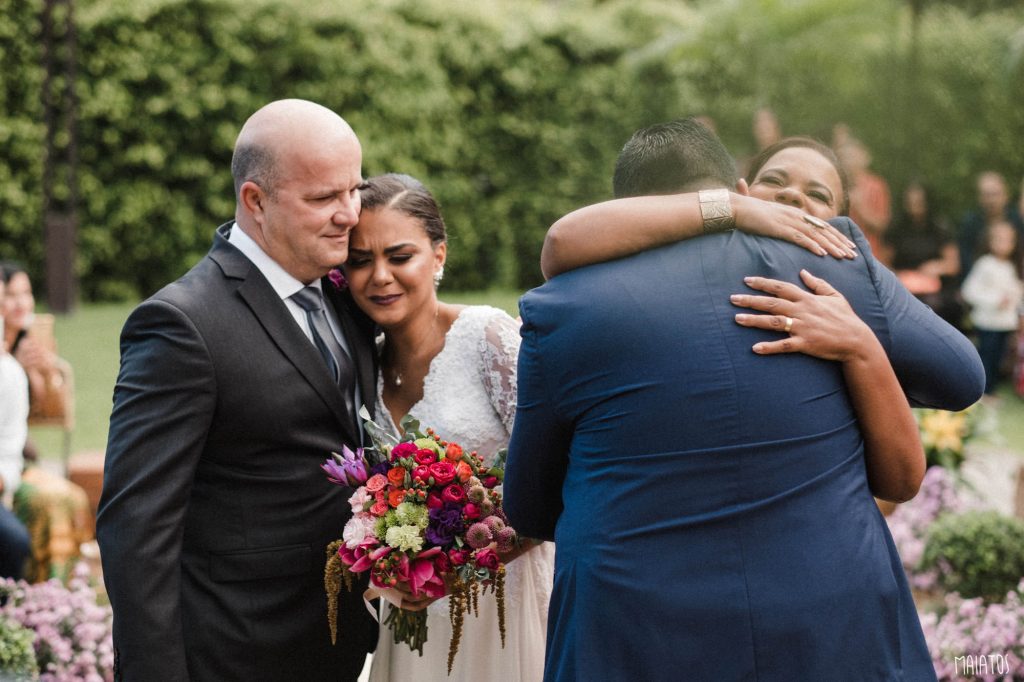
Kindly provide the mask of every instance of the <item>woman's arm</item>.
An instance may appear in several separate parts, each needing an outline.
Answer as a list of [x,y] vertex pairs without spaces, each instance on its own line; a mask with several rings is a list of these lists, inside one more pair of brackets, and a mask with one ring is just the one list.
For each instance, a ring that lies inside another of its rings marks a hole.
[[792,284],[771,279],[752,277],[745,279],[747,286],[772,296],[735,295],[730,298],[735,305],[771,313],[766,315],[738,313],[735,321],[744,326],[781,331],[789,331],[790,336],[778,341],[757,343],[753,347],[754,352],[765,355],[798,352],[842,363],[844,376],[865,442],[865,461],[870,489],[877,498],[903,503],[916,495],[925,471],[925,459],[916,421],[887,356],[875,334],[856,314],[843,296],[825,281],[803,270],[800,274],[810,293]]
[[[587,265],[611,260],[704,234],[703,224],[697,192],[683,194],[624,198],[587,206],[567,214],[554,223],[547,233],[541,255],[542,271],[547,278]],[[854,258],[854,244],[835,228],[791,206],[773,202],[767,202],[737,193],[729,193],[737,228],[745,232],[789,241],[822,256],[829,254],[838,258]]]

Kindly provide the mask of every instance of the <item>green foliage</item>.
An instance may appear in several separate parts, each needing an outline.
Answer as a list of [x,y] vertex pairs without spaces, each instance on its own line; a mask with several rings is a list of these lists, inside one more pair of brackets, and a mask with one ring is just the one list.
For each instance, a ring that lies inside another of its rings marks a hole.
[[0,617],[0,679],[16,681],[38,679],[38,668],[33,644],[36,634],[31,630],[23,627],[16,622],[8,618]]
[[[753,152],[750,117],[758,105],[774,107],[786,132],[829,137],[833,124],[845,120],[873,151],[876,165],[897,192],[912,175],[924,174],[952,212],[972,203],[972,175],[990,167],[1017,178],[1024,174],[1024,159],[1015,150],[1024,133],[1022,10],[1004,2],[926,2],[916,24],[908,3],[889,0],[733,0],[685,3],[656,0],[454,3],[441,0],[380,0],[281,2],[277,0],[84,0],[77,7],[80,186],[79,272],[86,299],[134,299],[179,276],[209,248],[214,227],[233,215],[233,191],[228,169],[234,137],[243,121],[260,106],[279,97],[302,97],[318,101],[346,116],[363,140],[365,174],[400,170],[420,177],[442,202],[451,235],[447,288],[529,287],[539,283],[538,254],[546,227],[566,211],[607,197],[616,152],[636,127],[689,114],[711,115],[728,147],[742,159]],[[40,0],[7,0],[0,29],[0,256],[24,259],[35,272],[42,272],[42,164]],[[59,177],[54,192],[68,194]]]
[[990,600],[998,600],[1015,588],[1024,576],[1024,521],[991,511],[974,511],[961,514],[944,515],[931,527],[919,567],[925,570],[936,569],[940,585],[944,590],[958,592],[965,598],[983,597]]

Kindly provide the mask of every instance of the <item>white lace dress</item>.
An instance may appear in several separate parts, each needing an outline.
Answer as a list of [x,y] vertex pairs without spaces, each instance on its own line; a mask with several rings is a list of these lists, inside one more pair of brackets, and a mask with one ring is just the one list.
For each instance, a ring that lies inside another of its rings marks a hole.
[[[428,606],[428,637],[422,658],[404,644],[394,645],[390,629],[381,627],[370,675],[371,682],[413,682],[425,680],[475,682],[528,682],[542,680],[548,605],[553,581],[554,545],[545,542],[508,564],[506,582],[506,645],[501,647],[495,598],[489,594],[479,599],[480,617],[467,616],[452,673],[447,675],[447,660],[451,631],[447,597]],[[507,446],[516,408],[516,372],[519,341],[518,324],[504,312],[487,306],[464,307],[447,333],[444,348],[432,361],[424,383],[423,397],[409,412],[421,422],[421,428],[433,427],[445,440],[457,442],[467,451],[475,450],[486,459]],[[378,376],[377,409],[378,423],[394,428],[394,421],[402,416],[391,416],[381,400],[381,380]]]

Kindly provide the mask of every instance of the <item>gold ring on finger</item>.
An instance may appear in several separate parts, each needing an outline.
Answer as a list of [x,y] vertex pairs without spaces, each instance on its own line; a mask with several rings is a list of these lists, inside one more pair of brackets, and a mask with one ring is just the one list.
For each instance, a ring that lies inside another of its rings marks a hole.
[[791,317],[785,316],[785,324],[783,329],[785,333],[790,333],[791,331],[794,320]]

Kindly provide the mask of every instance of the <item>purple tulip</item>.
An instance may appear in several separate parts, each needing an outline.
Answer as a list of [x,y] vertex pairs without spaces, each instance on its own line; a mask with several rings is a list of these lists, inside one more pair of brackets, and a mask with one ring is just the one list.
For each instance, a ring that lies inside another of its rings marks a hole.
[[367,479],[367,467],[363,455],[363,448],[359,448],[354,452],[344,445],[341,453],[331,452],[332,458],[326,460],[321,467],[327,474],[329,482],[339,485],[357,487],[365,483]]

